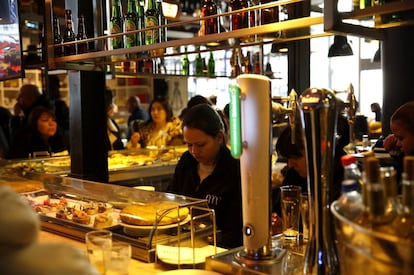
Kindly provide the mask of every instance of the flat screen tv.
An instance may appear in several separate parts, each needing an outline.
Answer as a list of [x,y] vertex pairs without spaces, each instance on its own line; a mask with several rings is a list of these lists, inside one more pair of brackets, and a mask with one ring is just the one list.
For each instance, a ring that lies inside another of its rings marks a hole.
[[17,0],[0,0],[0,81],[10,79],[23,77],[24,72],[22,69],[22,61],[21,40],[19,22],[19,13]]

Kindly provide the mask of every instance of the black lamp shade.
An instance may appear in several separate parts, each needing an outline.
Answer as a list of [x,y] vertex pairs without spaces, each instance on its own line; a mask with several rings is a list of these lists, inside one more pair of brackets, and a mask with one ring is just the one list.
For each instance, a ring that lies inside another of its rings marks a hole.
[[348,56],[353,55],[353,53],[352,49],[347,41],[347,40],[346,36],[335,35],[334,40],[334,42],[329,49],[328,56],[329,57],[344,56]]

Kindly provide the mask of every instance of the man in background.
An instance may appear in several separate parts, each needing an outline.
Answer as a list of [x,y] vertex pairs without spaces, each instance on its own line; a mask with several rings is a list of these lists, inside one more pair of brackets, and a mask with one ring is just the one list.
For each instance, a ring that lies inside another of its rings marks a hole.
[[139,97],[135,96],[130,96],[127,101],[126,105],[127,109],[130,114],[128,118],[128,126],[127,139],[130,140],[132,132],[133,132],[133,126],[135,121],[145,121],[149,119],[149,117],[148,112],[147,112],[142,108],[141,103]]

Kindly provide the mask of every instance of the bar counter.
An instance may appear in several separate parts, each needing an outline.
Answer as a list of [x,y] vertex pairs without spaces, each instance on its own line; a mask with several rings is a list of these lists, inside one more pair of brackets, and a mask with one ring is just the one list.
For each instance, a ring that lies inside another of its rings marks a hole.
[[[146,263],[133,259],[131,259],[129,270],[130,275],[138,274],[142,275],[157,274],[164,271],[169,270],[167,267],[164,267],[156,263]],[[39,243],[57,242],[70,244],[79,248],[86,250],[85,243],[71,239],[58,235],[45,231],[41,230],[39,233]]]

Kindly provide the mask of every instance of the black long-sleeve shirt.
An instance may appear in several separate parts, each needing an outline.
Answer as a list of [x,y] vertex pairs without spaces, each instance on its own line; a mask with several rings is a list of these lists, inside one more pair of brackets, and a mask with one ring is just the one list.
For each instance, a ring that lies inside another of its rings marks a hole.
[[195,198],[207,199],[210,208],[215,210],[216,216],[217,228],[221,230],[222,238],[218,241],[218,245],[222,247],[229,248],[237,247],[242,245],[242,209],[241,186],[240,164],[239,160],[233,158],[228,148],[222,146],[214,171],[200,183],[200,179],[198,175],[198,162],[188,151],[183,154],[176,167],[174,176],[171,184],[167,190],[170,192]]

